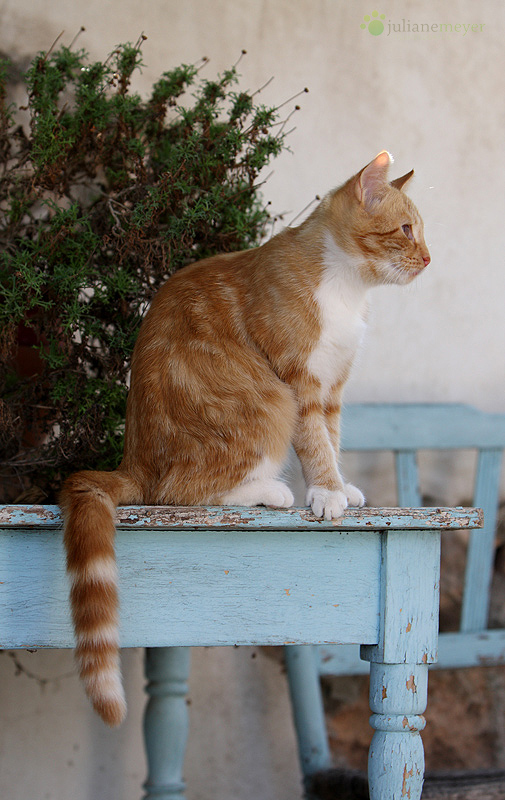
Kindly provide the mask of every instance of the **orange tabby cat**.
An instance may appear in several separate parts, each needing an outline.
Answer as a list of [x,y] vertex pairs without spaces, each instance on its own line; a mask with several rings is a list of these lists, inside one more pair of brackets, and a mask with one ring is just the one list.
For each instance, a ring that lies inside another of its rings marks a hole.
[[348,505],[362,506],[363,493],[343,480],[338,467],[341,394],[365,327],[368,288],[382,283],[408,284],[430,261],[419,213],[401,189],[413,171],[389,184],[387,175],[391,157],[384,151],[344,185],[328,195],[300,227],[285,230],[257,249],[209,258],[178,271],[157,294],[143,322],[133,354],[123,462],[115,472],[80,472],[67,479],[61,497],[66,519],[65,540],[80,675],[96,710],[110,726],[122,722],[126,709],[119,668],[117,577],[114,550],[115,506],[130,503],[189,505],[216,504],[290,506],[294,498],[281,476],[290,443],[294,444],[308,488],[307,501],[317,517],[338,518]]

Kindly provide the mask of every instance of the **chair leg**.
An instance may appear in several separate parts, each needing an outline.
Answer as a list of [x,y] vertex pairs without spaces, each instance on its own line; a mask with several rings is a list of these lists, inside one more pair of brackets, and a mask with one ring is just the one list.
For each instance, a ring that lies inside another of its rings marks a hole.
[[145,665],[145,673],[147,681],[146,691],[149,696],[144,717],[144,738],[148,764],[148,776],[144,786],[146,793],[143,800],[185,800],[185,784],[182,775],[188,732],[188,713],[186,700],[191,648],[185,647],[146,648]]
[[331,762],[326,730],[320,684],[316,661],[315,648],[309,645],[292,645],[283,647],[285,658],[295,726],[297,733],[300,765],[305,778],[318,771],[329,767]]

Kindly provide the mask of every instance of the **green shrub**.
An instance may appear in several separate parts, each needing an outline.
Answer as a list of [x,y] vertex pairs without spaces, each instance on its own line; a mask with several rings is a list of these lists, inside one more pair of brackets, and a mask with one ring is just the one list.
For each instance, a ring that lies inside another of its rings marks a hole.
[[[198,67],[184,65],[163,74],[145,100],[131,90],[131,74],[141,67],[141,38],[136,45],[121,45],[104,62],[90,63],[86,53],[63,46],[35,57],[26,75],[29,131],[17,123],[18,109],[7,105],[8,64],[0,65],[0,477],[9,500],[35,485],[50,498],[66,473],[81,468],[114,469],[120,459],[130,357],[141,319],[153,294],[169,275],[189,262],[211,254],[247,248],[260,242],[270,218],[257,188],[259,171],[285,147],[284,128],[277,122],[277,109],[256,105],[252,95],[238,90],[236,66],[212,81],[201,78]],[[33,375],[24,375],[19,363],[23,340],[39,354]]]

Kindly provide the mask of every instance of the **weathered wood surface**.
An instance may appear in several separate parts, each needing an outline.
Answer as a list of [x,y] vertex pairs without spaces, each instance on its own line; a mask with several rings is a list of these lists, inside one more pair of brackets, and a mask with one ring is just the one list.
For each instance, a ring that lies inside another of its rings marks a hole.
[[[126,507],[119,510],[116,546],[120,578],[122,646],[141,646],[314,643],[376,643],[378,637],[381,546],[381,530],[401,530],[406,535],[426,526],[430,530],[480,524],[480,513],[474,509],[392,510],[365,509],[346,514],[342,521],[326,522],[315,519],[305,508],[276,512],[270,509]],[[68,589],[65,571],[59,508],[3,506],[0,510],[0,647],[73,647],[73,639],[68,609]]]
[[[347,509],[341,518],[329,521],[316,518],[308,508],[273,509],[260,507],[184,507],[162,506],[125,506],[117,508],[117,524],[119,528],[156,528],[198,530],[232,530],[255,529],[283,531],[306,530],[337,530],[438,529],[481,528],[483,520],[480,508],[373,508]],[[0,528],[60,528],[63,522],[59,506],[39,506],[5,505],[0,507]]]
[[[307,643],[312,642],[375,642],[377,638],[381,534],[377,531],[340,531],[325,525],[309,530],[267,530],[257,523],[239,527],[240,512],[236,511],[229,528],[223,530],[225,511],[212,509],[217,528],[203,528],[203,516],[199,516],[199,527],[191,529],[186,509],[179,518],[170,508],[170,523],[146,516],[152,527],[119,526],[116,542],[120,581],[121,646],[156,646]],[[30,511],[29,526],[20,526],[23,515],[17,512],[14,526],[0,525],[0,647],[73,647],[73,638],[68,609],[68,587],[65,573],[61,521],[56,509]],[[127,518],[143,519],[143,509],[127,509]],[[45,519],[49,525],[35,524],[35,517]]]
[[[380,532],[301,531],[223,530],[119,530],[116,539],[121,608],[121,646],[272,644],[319,642],[375,642],[377,637],[380,548]],[[73,647],[61,530],[5,530],[0,531],[0,647]]]
[[[431,664],[437,660],[440,573],[440,536],[432,536],[424,531],[407,533],[394,530],[383,540],[381,551],[381,613],[379,642],[373,646],[361,646],[361,657],[369,661],[380,661],[388,664],[415,663]],[[405,548],[405,535],[409,535],[408,548]]]

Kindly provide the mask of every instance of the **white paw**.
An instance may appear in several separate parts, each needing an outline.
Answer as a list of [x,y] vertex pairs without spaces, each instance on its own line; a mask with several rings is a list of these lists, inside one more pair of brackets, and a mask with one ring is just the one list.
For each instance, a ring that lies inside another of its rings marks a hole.
[[294,502],[294,497],[288,486],[281,481],[273,480],[264,483],[269,484],[265,489],[262,504],[266,506],[278,507],[282,508],[292,506]]
[[242,484],[231,491],[224,496],[221,501],[223,505],[238,505],[249,506],[260,505],[284,508],[292,506],[294,502],[294,497],[289,487],[280,480],[272,479],[263,479],[261,480],[255,480]]
[[307,498],[307,504],[311,506],[313,512],[316,517],[323,517],[328,520],[335,519],[341,517],[348,505],[347,497],[344,491],[337,490],[331,491],[319,486],[313,486],[308,489]]
[[365,498],[362,492],[356,487],[352,484],[348,483],[344,485],[344,491],[346,494],[349,507],[360,507],[364,506],[365,502]]

